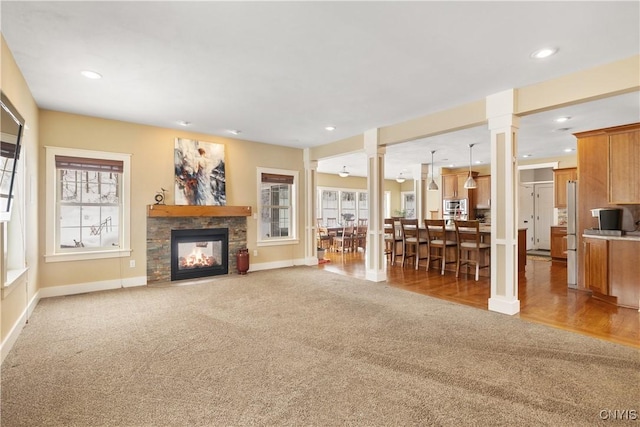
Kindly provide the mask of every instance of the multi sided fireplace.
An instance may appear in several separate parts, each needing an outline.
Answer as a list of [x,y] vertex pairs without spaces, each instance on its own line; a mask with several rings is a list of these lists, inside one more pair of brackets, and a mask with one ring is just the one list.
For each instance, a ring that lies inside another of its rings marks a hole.
[[210,276],[228,274],[228,228],[211,228],[209,229],[187,229],[171,230],[171,281],[177,280],[190,279]]

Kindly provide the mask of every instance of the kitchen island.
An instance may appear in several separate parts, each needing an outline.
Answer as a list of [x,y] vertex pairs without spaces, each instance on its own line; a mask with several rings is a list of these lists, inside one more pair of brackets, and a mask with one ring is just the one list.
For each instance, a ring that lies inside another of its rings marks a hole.
[[619,236],[588,234],[582,234],[583,242],[582,252],[584,257],[585,281],[585,287],[591,291],[593,297],[622,307],[640,309],[640,263],[637,256],[640,252],[640,235],[625,235]]
[[[518,272],[524,272],[526,267],[526,228],[520,228],[518,231]],[[482,241],[486,243],[491,243],[491,225],[481,224],[480,226],[480,230]],[[456,240],[455,230],[455,226],[446,226],[447,236],[447,240]],[[457,249],[454,247],[449,247],[447,254],[447,259],[455,259]],[[483,269],[480,269],[480,276],[486,277],[490,277],[490,268]],[[485,259],[481,259],[481,265],[490,264],[490,253],[486,252]],[[456,272],[456,264],[447,264],[444,270]],[[475,271],[470,271],[468,272],[464,269],[462,269],[462,273],[475,275]],[[426,234],[426,230],[422,232]]]

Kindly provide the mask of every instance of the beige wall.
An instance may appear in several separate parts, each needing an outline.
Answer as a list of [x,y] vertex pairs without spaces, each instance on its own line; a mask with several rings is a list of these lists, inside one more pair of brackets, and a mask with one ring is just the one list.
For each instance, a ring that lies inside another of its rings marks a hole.
[[[24,194],[18,195],[21,199],[26,201],[24,216],[21,220],[25,223],[25,232],[26,262],[29,269],[27,273],[27,280],[15,285],[9,290],[2,292],[3,296],[0,305],[0,333],[3,346],[9,333],[17,324],[25,319],[27,307],[36,294],[39,275],[38,264],[38,223],[37,219],[38,199],[30,193],[37,191],[38,157],[38,108],[24,79],[3,37],[1,37],[1,50],[0,87],[15,107],[23,117],[28,128],[24,131],[22,143],[23,149],[22,153],[23,161],[19,164],[25,176],[25,183]],[[1,256],[5,257],[7,248],[4,247],[4,242],[0,238]],[[14,208],[12,220],[17,215]]]
[[[41,287],[67,285],[146,276],[146,206],[154,203],[154,195],[162,188],[167,189],[167,204],[173,204],[174,196],[173,163],[173,150],[176,137],[195,139],[225,145],[227,205],[249,205],[255,213],[257,206],[257,186],[256,167],[266,167],[300,171],[300,188],[304,188],[304,172],[302,150],[171,129],[161,128],[52,111],[42,110],[40,116],[41,171],[45,169],[44,146],[78,148],[131,154],[131,183],[132,201],[131,214],[132,232],[131,247],[133,251],[131,257],[111,259],[61,262],[45,262],[41,259],[40,267],[42,272]],[[304,257],[304,244],[260,248],[259,255],[255,257],[252,250],[256,248],[257,221],[249,216],[247,237],[252,263],[291,261]],[[298,205],[301,221],[298,234],[303,239],[304,226],[302,222],[304,201],[303,194],[299,194]],[[45,199],[45,175],[40,175],[40,201]],[[40,205],[40,229],[45,230],[45,205]],[[136,261],[136,268],[130,268],[128,262],[132,259]],[[44,248],[44,236],[40,246]]]

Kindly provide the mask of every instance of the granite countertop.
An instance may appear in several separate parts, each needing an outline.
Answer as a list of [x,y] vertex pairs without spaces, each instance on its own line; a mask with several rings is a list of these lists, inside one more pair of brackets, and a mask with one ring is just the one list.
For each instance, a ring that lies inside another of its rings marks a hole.
[[587,234],[583,233],[582,236],[584,238],[593,238],[607,240],[615,240],[632,241],[636,241],[640,242],[640,234],[637,232],[631,232],[635,234],[624,234],[620,236],[612,235]]

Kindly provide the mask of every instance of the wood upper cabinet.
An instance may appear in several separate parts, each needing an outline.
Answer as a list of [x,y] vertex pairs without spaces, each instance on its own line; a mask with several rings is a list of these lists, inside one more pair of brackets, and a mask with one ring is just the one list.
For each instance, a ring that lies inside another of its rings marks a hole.
[[[452,174],[442,174],[442,199],[470,199],[470,195],[473,191],[464,188],[464,184],[468,176],[468,172]],[[472,172],[474,179],[477,175],[477,172]],[[474,204],[470,203],[471,208],[475,206]]]
[[608,258],[609,260],[608,247],[609,241],[604,239],[590,238],[584,238],[583,242],[584,250],[585,285],[590,290],[598,292],[603,295],[609,295],[609,267]]
[[640,129],[617,133],[613,133],[609,135],[609,163],[608,167],[609,175],[609,202],[612,204],[640,204],[640,167]]
[[484,176],[479,176],[476,178],[477,186],[475,198],[476,202],[476,209],[489,209],[491,206],[491,175],[486,175]]
[[566,186],[568,181],[577,180],[577,168],[564,168],[562,169],[557,169],[553,170],[554,178],[554,207],[559,208],[563,208],[567,206],[567,188]]

